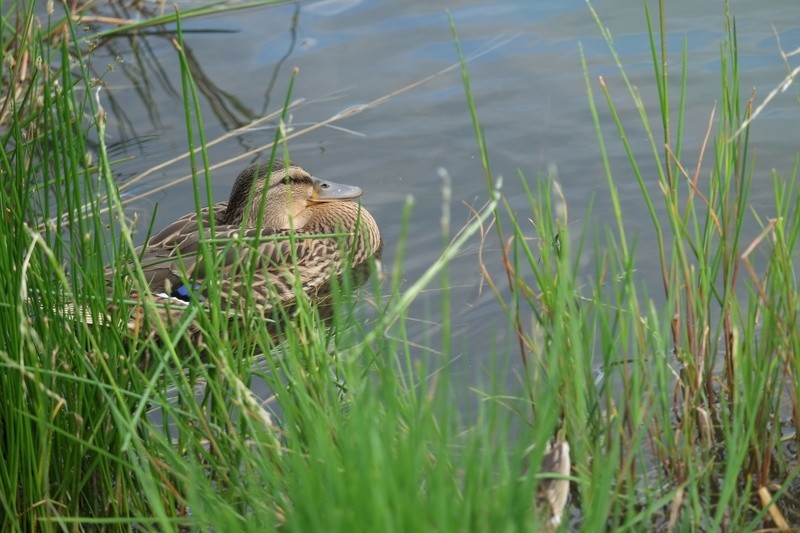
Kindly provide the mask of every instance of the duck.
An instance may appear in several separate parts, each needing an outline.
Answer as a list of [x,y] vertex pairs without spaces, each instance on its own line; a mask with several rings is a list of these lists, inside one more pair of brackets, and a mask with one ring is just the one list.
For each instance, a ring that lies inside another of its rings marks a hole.
[[[371,262],[380,260],[384,243],[375,219],[358,201],[363,193],[359,187],[341,184],[318,178],[295,162],[276,159],[271,162],[257,162],[243,169],[234,182],[229,199],[181,216],[150,238],[136,250],[145,279],[157,303],[166,305],[170,320],[193,300],[207,304],[210,279],[214,279],[227,312],[242,313],[254,309],[263,314],[271,311],[291,309],[301,292],[314,303],[331,297],[332,281],[351,268],[355,285],[363,284],[369,276]],[[258,262],[254,268],[248,268],[252,261]],[[208,278],[212,268],[217,276]],[[204,252],[201,242],[208,243]]]

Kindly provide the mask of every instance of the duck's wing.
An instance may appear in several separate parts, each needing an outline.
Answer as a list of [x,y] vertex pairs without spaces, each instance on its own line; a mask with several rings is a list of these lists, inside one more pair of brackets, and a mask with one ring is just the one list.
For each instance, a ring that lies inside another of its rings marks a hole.
[[[199,228],[197,212],[193,212],[185,215],[169,225],[156,234],[152,236],[144,246],[143,249],[154,248],[172,248],[178,246],[189,237],[197,233]],[[211,224],[211,215],[214,217],[215,226],[223,226],[224,213],[228,207],[228,202],[221,202],[213,205],[211,208],[207,207],[203,208],[200,212],[200,219],[204,228],[209,228]]]
[[[295,295],[293,288],[298,282],[312,299],[338,269],[341,262],[341,254],[337,239],[296,231],[265,229],[260,230],[250,229],[243,230],[238,226],[218,227],[214,235],[216,248],[215,263],[212,267],[217,273],[223,294],[241,298],[245,297],[247,292],[252,292],[264,307],[269,307],[269,302],[277,300],[286,302],[294,299]],[[180,267],[178,260],[182,260],[187,276],[194,284],[202,284],[208,269],[199,256],[201,237],[198,233],[173,250],[173,276],[180,278]],[[257,262],[250,277],[251,260]],[[206,240],[211,236],[204,231]]]
[[[170,225],[152,239],[141,252],[141,265],[152,291],[178,297],[186,297],[185,280],[194,288],[202,287],[210,268],[215,271],[223,293],[238,298],[244,297],[247,291],[253,293],[264,307],[269,307],[268,302],[275,300],[287,301],[294,299],[293,285],[298,281],[312,298],[328,280],[333,270],[330,265],[339,265],[341,257],[337,239],[329,237],[319,237],[299,231],[264,229],[243,229],[238,225],[216,225],[213,235],[207,224],[199,231],[196,217],[187,216]],[[201,245],[204,241],[215,246],[211,265],[205,265]],[[258,263],[251,279],[247,274],[249,265],[255,259]]]
[[[348,258],[355,264],[365,263],[366,258],[357,253],[351,259],[349,250],[352,246],[357,250],[364,248],[363,235],[356,239],[319,236],[315,231],[242,228],[238,225],[220,224],[226,204],[216,204],[213,210],[206,209],[201,212],[203,231],[199,229],[198,218],[194,212],[176,221],[151,238],[141,253],[141,261],[148,283],[153,291],[188,300],[189,293],[196,291],[203,296],[207,271],[214,270],[222,293],[230,300],[253,301],[247,294],[253,295],[258,305],[268,308],[275,301],[289,302],[295,299],[295,287],[299,285],[308,296],[314,299],[324,296],[331,278],[340,275]],[[201,243],[213,241],[212,264],[206,264],[201,252]],[[213,212],[216,222],[213,234],[208,226]],[[248,268],[252,261],[258,262],[253,271]]]
[[211,216],[215,221],[215,233],[220,230],[224,231],[228,226],[221,224],[222,215],[227,207],[227,202],[215,204],[212,208],[206,207],[200,211],[200,217],[195,213],[189,213],[170,224],[152,237],[137,250],[145,277],[153,291],[171,293],[171,287],[181,283],[181,274],[191,274],[196,267],[200,228],[202,225],[204,235],[210,239]]

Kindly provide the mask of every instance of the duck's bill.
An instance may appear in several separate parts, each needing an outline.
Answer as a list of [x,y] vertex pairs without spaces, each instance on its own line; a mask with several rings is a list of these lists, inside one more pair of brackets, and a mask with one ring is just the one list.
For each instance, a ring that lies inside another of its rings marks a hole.
[[311,199],[312,202],[319,202],[340,201],[353,200],[358,198],[364,193],[359,187],[335,183],[334,182],[312,178],[314,190]]

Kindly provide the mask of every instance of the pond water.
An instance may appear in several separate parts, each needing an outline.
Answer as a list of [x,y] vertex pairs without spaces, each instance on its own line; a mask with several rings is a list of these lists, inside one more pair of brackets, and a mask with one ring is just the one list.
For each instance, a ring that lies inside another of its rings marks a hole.
[[[520,170],[532,185],[538,176],[556,172],[570,207],[570,224],[577,234],[584,223],[587,205],[594,196],[591,228],[602,228],[613,220],[602,163],[588,104],[580,60],[580,46],[585,53],[630,231],[638,235],[639,272],[658,295],[658,272],[645,207],[599,89],[598,76],[602,76],[612,91],[636,150],[644,157],[649,151],[642,128],[605,43],[585,2],[575,0],[528,1],[426,0],[320,0],[238,11],[184,21],[186,46],[200,94],[206,139],[212,140],[282,107],[294,67],[299,69],[292,98],[305,101],[290,113],[294,131],[401,90],[458,62],[447,14],[452,16],[466,56],[480,55],[469,62],[471,85],[495,175],[504,177],[503,191],[523,218],[527,204],[517,177]],[[482,206],[488,195],[459,70],[453,69],[336,123],[304,134],[289,142],[291,157],[318,176],[362,187],[364,205],[376,216],[386,242],[384,266],[392,266],[406,198],[415,199],[402,277],[407,287],[435,261],[441,250],[442,168],[452,179],[452,231],[470,219],[470,206]],[[194,208],[192,186],[187,180],[157,191],[189,174],[185,158],[137,181],[139,173],[186,152],[186,132],[180,93],[180,68],[169,34],[154,34],[112,39],[92,63],[99,76],[117,55],[124,60],[103,77],[109,88],[102,97],[110,118],[109,139],[115,159],[132,158],[114,167],[131,209],[148,218],[158,203],[155,228]],[[723,2],[668,1],[668,24],[673,82],[680,79],[680,49],[685,38],[688,46],[688,89],[685,164],[693,169],[711,111],[718,103],[720,46],[723,36]],[[452,264],[450,271],[455,371],[471,382],[485,380],[490,353],[509,354],[511,372],[519,362],[502,310],[482,281],[477,257],[478,241],[474,239]],[[787,68],[779,55],[776,33],[787,51],[800,47],[800,17],[785,16],[796,11],[796,0],[767,0],[757,3],[738,0],[730,3],[737,21],[742,93],[755,89],[758,102],[787,75]],[[795,86],[777,97],[754,125],[751,137],[756,158],[752,205],[764,216],[771,216],[771,168],[788,176],[800,144],[796,131],[798,109]],[[593,5],[612,34],[632,82],[640,88],[656,125],[657,110],[643,2],[604,0]],[[410,309],[409,335],[421,354],[435,355],[440,348],[440,288],[437,282]],[[209,150],[212,163],[226,161],[264,145],[274,137],[275,119],[217,144]],[[226,198],[237,172],[256,157],[249,156],[213,171],[215,201]],[[486,252],[492,274],[501,276],[497,242],[489,242]],[[587,274],[593,258],[586,256]]]

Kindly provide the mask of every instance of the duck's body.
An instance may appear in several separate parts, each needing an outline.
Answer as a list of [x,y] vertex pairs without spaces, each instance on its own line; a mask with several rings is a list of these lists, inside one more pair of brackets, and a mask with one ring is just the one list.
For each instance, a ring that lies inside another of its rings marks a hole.
[[[318,180],[293,162],[286,165],[276,159],[270,172],[266,163],[257,163],[246,168],[236,180],[229,200],[201,210],[199,224],[197,212],[184,215],[155,235],[138,252],[145,277],[153,293],[188,302],[193,297],[202,301],[209,290],[208,271],[214,269],[219,290],[229,310],[242,311],[247,307],[254,307],[262,311],[294,303],[298,287],[313,300],[326,296],[332,279],[340,275],[348,266],[356,271],[365,272],[369,260],[381,256],[382,242],[377,224],[368,211],[355,201],[361,194],[360,188]],[[206,256],[201,252],[201,241],[207,243]],[[255,269],[250,267],[252,261],[258,261]]]

